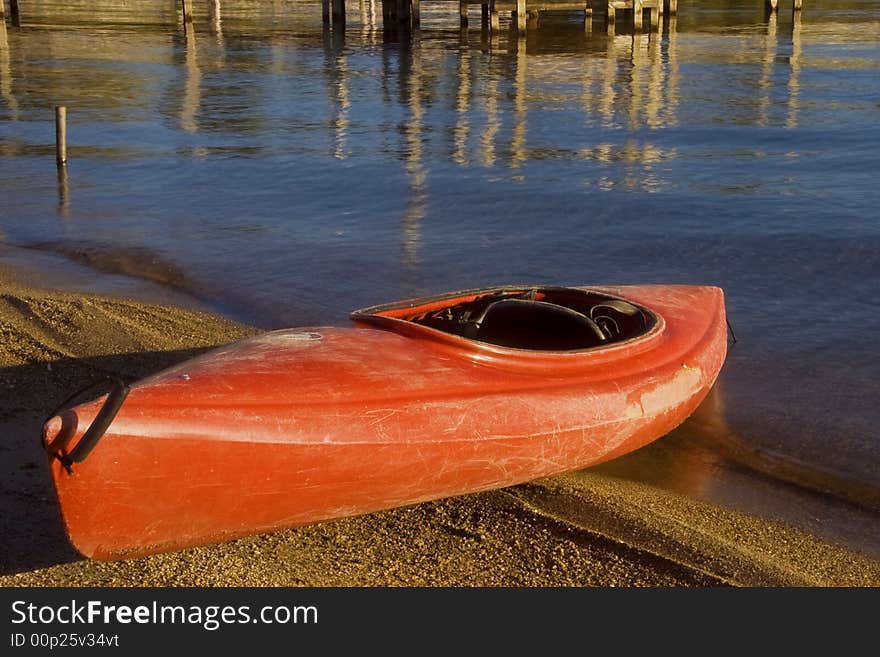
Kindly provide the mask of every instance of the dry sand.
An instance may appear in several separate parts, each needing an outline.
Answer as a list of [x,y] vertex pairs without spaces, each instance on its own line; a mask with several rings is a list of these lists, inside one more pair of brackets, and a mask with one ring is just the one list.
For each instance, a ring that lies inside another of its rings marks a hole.
[[108,373],[133,380],[205,350],[257,331],[203,312],[112,297],[43,290],[21,283],[22,274],[0,269],[0,449],[3,471],[0,498],[0,586],[662,586],[776,585],[880,586],[880,561],[794,528],[697,500],[645,483],[590,470],[504,489],[247,538],[223,544],[122,562],[99,562],[82,559],[66,541],[38,438],[42,421],[69,393]]

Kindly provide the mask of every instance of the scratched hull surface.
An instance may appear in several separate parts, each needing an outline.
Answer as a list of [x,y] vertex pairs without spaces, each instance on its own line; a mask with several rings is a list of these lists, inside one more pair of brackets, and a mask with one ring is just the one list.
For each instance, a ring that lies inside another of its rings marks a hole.
[[[69,474],[56,457],[50,460],[52,473],[71,542],[86,556],[103,559],[133,557],[507,485],[595,464],[622,455],[664,435],[690,415],[714,383],[726,355],[726,328],[723,297],[718,288],[645,286],[601,289],[652,309],[660,321],[642,337],[612,346],[571,352],[531,352],[488,345],[409,325],[302,328],[270,332],[211,352],[137,383],[93,452]],[[73,408],[76,427],[67,439],[73,446],[98,412],[102,399]]]

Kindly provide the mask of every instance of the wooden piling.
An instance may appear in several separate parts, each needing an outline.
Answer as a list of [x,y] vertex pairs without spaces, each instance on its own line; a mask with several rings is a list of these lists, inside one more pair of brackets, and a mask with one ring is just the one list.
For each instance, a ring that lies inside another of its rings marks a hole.
[[778,8],[778,0],[765,0],[765,7],[768,12],[776,12]]
[[798,11],[802,9],[802,0],[793,0],[793,8],[792,6],[793,11]]
[[67,142],[66,119],[66,106],[55,106],[55,112],[56,134],[56,163],[59,168],[65,167],[67,162]]
[[468,26],[468,4],[467,0],[459,0],[459,6],[460,26]]
[[678,0],[663,0],[663,11],[665,16],[671,16],[677,14],[677,8]]

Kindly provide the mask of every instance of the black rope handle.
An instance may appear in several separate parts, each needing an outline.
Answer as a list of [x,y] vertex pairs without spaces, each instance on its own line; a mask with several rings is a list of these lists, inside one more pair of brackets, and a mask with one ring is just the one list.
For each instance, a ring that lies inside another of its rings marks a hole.
[[[58,458],[69,474],[73,474],[72,463],[82,463],[93,450],[101,438],[106,432],[122,405],[130,391],[130,387],[121,380],[114,377],[110,379],[114,385],[98,413],[76,446],[68,454],[60,454],[56,449],[53,455]],[[60,413],[71,401],[108,380],[104,379],[88,386],[71,395],[50,414],[47,420]],[[45,445],[48,451],[49,446]]]

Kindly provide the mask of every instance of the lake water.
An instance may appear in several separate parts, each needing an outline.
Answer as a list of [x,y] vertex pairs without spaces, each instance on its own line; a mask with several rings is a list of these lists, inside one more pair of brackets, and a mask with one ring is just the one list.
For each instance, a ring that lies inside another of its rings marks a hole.
[[[577,13],[548,15],[521,40],[508,36],[506,15],[499,34],[481,33],[477,7],[468,32],[459,31],[456,2],[422,2],[422,30],[412,37],[383,34],[380,7],[349,1],[347,30],[324,32],[318,2],[224,1],[218,24],[197,1],[195,29],[187,36],[176,23],[175,2],[22,2],[22,25],[0,32],[0,244],[57,279],[124,293],[134,279],[145,279],[260,327],[346,323],[349,310],[406,297],[494,284],[531,282],[555,284],[690,283],[723,286],[736,339],[712,401],[640,470],[641,477],[713,499],[725,498],[722,481],[752,476],[734,497],[738,505],[767,511],[782,494],[767,491],[757,503],[749,494],[780,478],[860,504],[857,526],[879,543],[875,511],[880,508],[880,346],[880,0],[805,0],[804,11],[794,15],[784,0],[777,16],[765,16],[761,0],[680,0],[678,17],[665,21],[659,32],[635,34],[623,23],[610,35],[598,14],[589,33]],[[55,173],[53,105],[68,106],[69,167],[64,179]],[[634,477],[638,458],[610,466],[609,472]],[[684,457],[700,453],[724,455],[723,477],[713,457]],[[77,273],[84,264],[99,273],[90,280]]]

